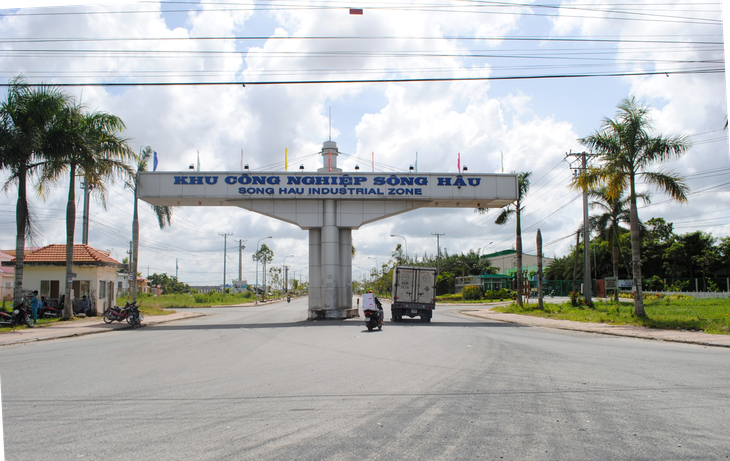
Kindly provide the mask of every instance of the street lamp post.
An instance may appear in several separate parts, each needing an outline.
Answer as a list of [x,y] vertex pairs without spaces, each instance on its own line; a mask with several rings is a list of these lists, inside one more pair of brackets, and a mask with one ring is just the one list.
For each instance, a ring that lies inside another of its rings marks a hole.
[[[256,280],[255,299],[255,303],[257,306],[258,302],[258,257],[256,260]],[[274,237],[270,236],[269,236],[259,239],[256,246],[256,252],[257,254],[260,248],[259,245],[261,241],[265,239],[270,239]]]
[[484,248],[485,249],[494,242],[490,242],[482,248],[482,253],[484,252]]
[[284,286],[284,289],[285,293],[288,293],[288,272],[286,268],[285,262],[286,258],[290,257],[294,257],[293,253],[292,255],[285,256],[283,259],[282,268],[282,274]]
[[374,259],[375,261],[375,268],[376,278],[378,275],[378,262],[376,257],[368,257],[368,259]]
[[405,248],[406,258],[407,262],[409,260],[408,255],[407,245],[407,241],[405,237],[398,235],[394,235],[392,234],[389,236],[394,237],[399,237],[403,239],[404,240]]
[[299,282],[300,292],[303,293],[304,291],[302,283],[302,280],[304,276],[304,272],[308,269],[308,266],[303,267],[305,268],[300,269],[299,274]]

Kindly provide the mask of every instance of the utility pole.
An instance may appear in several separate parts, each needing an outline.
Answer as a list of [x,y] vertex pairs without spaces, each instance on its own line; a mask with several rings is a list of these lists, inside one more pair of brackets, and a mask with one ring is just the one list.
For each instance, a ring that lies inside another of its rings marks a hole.
[[538,302],[538,309],[543,309],[543,267],[542,238],[541,231],[538,227],[536,239],[537,251],[537,280]]
[[82,217],[82,244],[88,245],[89,229],[89,205],[90,193],[93,188],[89,185],[87,180],[85,179],[82,185],[84,192],[83,219]]
[[241,281],[242,279],[242,252],[246,247],[242,244],[248,240],[242,239],[238,239],[239,245],[239,259],[238,276],[238,280]]
[[178,258],[176,258],[176,276],[175,274],[176,281],[179,281],[178,272],[179,267],[178,262]]
[[227,236],[234,235],[231,233],[218,233],[218,235],[220,235],[224,237],[224,255],[223,276],[223,281],[222,292],[225,292],[226,276],[226,260],[227,240]]
[[440,272],[440,236],[445,235],[445,233],[431,233],[431,235],[435,235],[437,239],[437,276]]
[[132,254],[133,248],[133,242],[131,241],[127,243],[131,244],[130,245],[128,263],[129,278],[128,281],[130,291],[133,295],[133,298],[136,290],[132,291],[134,286],[136,289],[136,274],[133,274]]
[[[586,305],[593,308],[590,266],[590,241],[588,221],[589,220],[588,203],[588,195],[585,187],[583,187],[583,215],[584,219],[583,226],[584,254],[584,296]],[[588,159],[596,155],[583,152],[581,153],[572,153],[566,154],[566,157],[574,157],[574,162],[580,160],[580,166],[574,166],[571,161],[571,168],[576,176],[584,176],[588,168]]]

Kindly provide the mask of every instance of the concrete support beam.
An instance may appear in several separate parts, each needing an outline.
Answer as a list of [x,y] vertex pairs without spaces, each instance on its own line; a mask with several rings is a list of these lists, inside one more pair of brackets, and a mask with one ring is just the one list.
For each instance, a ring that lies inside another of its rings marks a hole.
[[310,319],[318,317],[315,311],[320,310],[322,305],[322,279],[320,267],[321,267],[321,228],[314,228],[309,230],[309,287],[308,292],[309,312],[308,316]]
[[340,258],[340,277],[339,308],[345,311],[346,318],[355,317],[359,315],[356,308],[352,309],[352,230],[348,228],[339,228],[340,238],[340,250],[339,254]]

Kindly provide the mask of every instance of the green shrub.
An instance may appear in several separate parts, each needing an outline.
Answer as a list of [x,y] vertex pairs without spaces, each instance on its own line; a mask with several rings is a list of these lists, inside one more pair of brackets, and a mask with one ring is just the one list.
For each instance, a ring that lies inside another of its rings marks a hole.
[[677,280],[672,284],[667,287],[667,291],[674,292],[681,292],[686,290],[689,285],[689,281],[685,281]]
[[654,276],[644,281],[644,285],[647,291],[665,291],[665,283],[659,276],[655,275]]
[[481,287],[474,285],[465,286],[463,291],[462,296],[464,300],[480,300],[483,295]]

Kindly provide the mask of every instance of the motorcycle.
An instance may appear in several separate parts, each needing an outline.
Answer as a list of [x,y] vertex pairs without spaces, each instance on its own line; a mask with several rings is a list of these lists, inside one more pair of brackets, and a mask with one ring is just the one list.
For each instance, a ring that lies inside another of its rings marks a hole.
[[121,322],[126,320],[134,328],[140,327],[143,317],[138,307],[135,302],[131,303],[127,302],[124,307],[114,306],[106,310],[103,317],[105,323],[110,324],[115,321]]
[[363,312],[365,316],[365,325],[368,329],[368,331],[373,331],[376,327],[378,330],[382,330],[382,323],[380,320],[381,311],[373,310],[364,310]]
[[133,328],[137,328],[142,326],[143,315],[140,311],[138,305],[134,302],[130,304],[128,302],[128,309],[132,312],[126,319],[128,323],[132,325]]
[[33,328],[33,320],[28,308],[23,300],[17,307],[16,306],[11,314],[0,310],[0,325],[12,326],[25,324],[29,327]]
[[38,312],[38,316],[42,318],[50,318],[61,317],[63,313],[62,308],[60,309],[54,308],[47,304],[45,304],[40,308]]
[[291,296],[289,295],[287,295],[287,303],[290,303],[291,301]]

